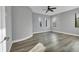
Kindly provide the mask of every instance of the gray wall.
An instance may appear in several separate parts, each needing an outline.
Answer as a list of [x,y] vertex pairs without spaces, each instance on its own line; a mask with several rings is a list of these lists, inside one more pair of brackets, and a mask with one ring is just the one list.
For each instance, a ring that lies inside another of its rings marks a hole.
[[[33,32],[37,33],[38,32],[43,32],[50,31],[50,16],[42,15],[43,14],[32,13],[33,17],[32,15],[33,19]],[[41,19],[42,23],[42,27],[40,27],[39,17]],[[49,26],[46,27],[45,17],[46,19],[47,17],[47,25]]]
[[12,30],[13,28],[12,33],[13,40],[17,40],[25,38],[29,36],[30,35],[32,35],[32,12],[30,8],[25,6],[13,6],[12,9]]
[[[66,33],[75,34],[79,35],[79,28],[75,28],[75,12],[78,12],[79,10],[75,9],[76,10],[73,10],[56,15],[52,16],[51,15],[51,30],[54,31],[65,32]],[[56,27],[53,27],[52,24],[53,26],[52,21],[55,16],[56,20]]]

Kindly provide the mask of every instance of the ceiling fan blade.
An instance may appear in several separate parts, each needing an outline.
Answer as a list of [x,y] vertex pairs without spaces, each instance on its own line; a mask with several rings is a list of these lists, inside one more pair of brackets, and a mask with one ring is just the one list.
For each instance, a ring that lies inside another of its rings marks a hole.
[[51,9],[50,10],[51,12],[55,12]]
[[52,9],[56,9],[56,7],[52,7],[54,8],[49,8]]

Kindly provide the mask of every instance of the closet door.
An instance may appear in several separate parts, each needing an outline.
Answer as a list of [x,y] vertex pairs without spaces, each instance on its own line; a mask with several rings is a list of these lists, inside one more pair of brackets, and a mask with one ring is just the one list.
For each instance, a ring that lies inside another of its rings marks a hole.
[[0,7],[0,52],[5,52],[6,50],[6,37],[5,39],[6,35],[6,30],[5,17],[5,7],[1,6]]
[[10,50],[12,43],[12,37],[11,24],[11,7],[0,6],[0,52],[6,52],[10,51]]

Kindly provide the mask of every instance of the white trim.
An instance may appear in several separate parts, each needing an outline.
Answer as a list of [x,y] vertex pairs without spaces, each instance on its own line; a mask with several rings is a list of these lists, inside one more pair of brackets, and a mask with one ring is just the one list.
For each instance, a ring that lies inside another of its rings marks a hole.
[[46,31],[44,31],[38,32],[33,32],[33,34],[42,33],[52,31],[50,30]]
[[33,32],[33,34],[41,33],[43,32]]
[[25,40],[32,37],[33,35],[33,34],[29,36],[21,39],[15,40],[11,43],[14,43]]
[[40,33],[47,32],[51,30],[46,31],[36,32],[35,32],[31,35],[27,37],[20,39],[12,41],[12,44],[17,42],[25,40],[33,36],[33,34]]
[[51,31],[54,32],[61,33],[74,36],[79,36],[79,35],[70,33],[58,31]]
[[8,51],[9,52],[10,52],[13,42],[12,42]]
[[[31,35],[27,37],[21,39],[15,40],[12,43],[15,43],[20,41],[22,41],[27,39],[33,36],[33,34],[36,34],[36,33],[43,33],[43,32],[48,32],[49,31],[35,32]],[[72,34],[72,33],[61,32],[61,31],[52,31],[52,32],[63,33],[63,34],[67,34],[67,35],[79,36],[79,35],[76,34]],[[49,30],[50,31],[50,30]]]

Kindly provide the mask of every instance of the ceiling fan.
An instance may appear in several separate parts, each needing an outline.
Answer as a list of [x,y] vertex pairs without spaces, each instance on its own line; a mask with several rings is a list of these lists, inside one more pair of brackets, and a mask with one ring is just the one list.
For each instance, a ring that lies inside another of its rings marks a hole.
[[56,9],[56,7],[48,6],[47,7],[46,13],[50,12],[48,11],[54,12],[54,9]]

